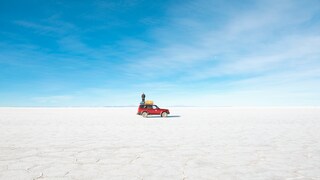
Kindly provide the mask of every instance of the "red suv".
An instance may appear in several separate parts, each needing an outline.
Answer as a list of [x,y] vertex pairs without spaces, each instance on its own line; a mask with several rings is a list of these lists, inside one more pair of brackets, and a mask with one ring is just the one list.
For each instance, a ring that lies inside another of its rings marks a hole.
[[161,117],[167,117],[168,113],[169,115],[170,113],[168,109],[162,109],[160,108],[156,105],[140,105],[138,109],[138,113],[136,114],[141,115],[144,117],[148,117],[148,115],[161,115]]

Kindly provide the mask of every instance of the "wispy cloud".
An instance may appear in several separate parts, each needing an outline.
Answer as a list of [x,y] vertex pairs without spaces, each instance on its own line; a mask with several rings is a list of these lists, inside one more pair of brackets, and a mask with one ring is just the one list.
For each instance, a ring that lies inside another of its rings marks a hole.
[[[43,84],[43,96],[38,95],[35,99],[40,103],[55,103],[59,101],[82,101],[81,98],[67,98],[56,94],[69,94],[73,97],[83,97],[83,102],[87,100],[89,95],[102,105],[104,100],[111,102],[118,101],[121,96],[134,101],[134,94],[143,92],[152,94],[163,101],[174,98],[175,104],[200,103],[206,99],[219,99],[223,105],[223,98],[228,98],[229,105],[244,102],[246,98],[251,99],[253,105],[255,99],[270,96],[269,104],[275,99],[285,96],[287,100],[298,95],[301,101],[314,97],[319,92],[320,50],[320,21],[319,17],[320,7],[319,1],[300,2],[296,0],[231,2],[198,0],[197,1],[173,2],[146,4],[142,1],[125,1],[117,2],[95,1],[87,5],[83,2],[73,3],[60,3],[61,11],[57,11],[48,16],[31,19],[22,18],[11,21],[16,28],[25,30],[29,34],[26,38],[16,32],[16,37],[0,43],[0,65],[21,71],[34,79],[24,83],[46,80]],[[141,9],[156,7],[162,5],[158,14],[148,12],[140,13]],[[6,77],[13,76],[11,71],[1,71]],[[192,97],[201,92],[201,98]],[[68,13],[72,8],[76,13]],[[0,34],[7,36],[7,31]],[[264,103],[269,100],[264,98]]]
[[[286,65],[290,66],[295,63],[299,63],[299,57],[305,61],[315,61],[311,59],[319,53],[319,34],[303,30],[302,35],[300,27],[314,16],[318,9],[307,5],[308,8],[300,9],[299,3],[295,2],[278,3],[277,8],[271,8],[272,3],[263,1],[252,6],[244,11],[237,13],[226,12],[228,19],[224,25],[217,28],[206,25],[211,16],[201,19],[187,16],[186,19],[181,18],[173,20],[173,23],[181,26],[171,25],[162,29],[163,33],[157,33],[156,39],[160,42],[159,46],[153,48],[151,53],[129,65],[129,70],[137,69],[137,73],[143,72],[143,69],[153,69],[150,74],[161,72],[167,72],[169,75],[175,71],[180,72],[186,72],[188,75],[187,79],[207,78],[224,75],[260,72],[267,72],[271,70],[281,68],[286,69]],[[195,22],[191,25],[194,30],[189,28],[190,32],[183,32],[177,35],[176,32],[183,29],[186,21],[191,22]],[[176,41],[175,36],[183,36],[182,41]],[[186,12],[191,7],[186,5]],[[180,7],[180,11],[183,11],[183,7]],[[295,13],[298,9],[300,13]],[[192,43],[188,43],[191,38]]]
[[29,29],[33,30],[36,33],[44,35],[51,35],[55,36],[59,35],[60,36],[62,35],[74,33],[77,29],[77,28],[74,24],[61,20],[60,21],[59,15],[54,15],[47,18],[44,18],[36,21],[18,20],[14,20],[13,23],[19,26]]

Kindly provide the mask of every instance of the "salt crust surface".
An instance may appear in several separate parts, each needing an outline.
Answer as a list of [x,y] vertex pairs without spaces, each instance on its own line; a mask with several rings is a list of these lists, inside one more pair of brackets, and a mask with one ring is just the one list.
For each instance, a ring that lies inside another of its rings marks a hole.
[[120,179],[198,179],[252,179],[256,180],[263,179],[320,179],[320,108],[247,108],[225,107],[206,108],[176,107],[170,109],[172,113],[167,119],[157,116],[146,118],[136,115],[136,108],[0,108],[0,179]]

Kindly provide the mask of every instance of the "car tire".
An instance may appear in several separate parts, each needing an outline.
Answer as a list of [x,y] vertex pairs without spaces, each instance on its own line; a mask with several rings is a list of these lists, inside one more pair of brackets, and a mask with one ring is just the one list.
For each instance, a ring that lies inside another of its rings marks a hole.
[[162,112],[161,115],[161,117],[167,117],[168,113],[167,115],[167,112]]
[[142,115],[142,117],[147,118],[148,117],[148,113],[147,112],[143,112]]

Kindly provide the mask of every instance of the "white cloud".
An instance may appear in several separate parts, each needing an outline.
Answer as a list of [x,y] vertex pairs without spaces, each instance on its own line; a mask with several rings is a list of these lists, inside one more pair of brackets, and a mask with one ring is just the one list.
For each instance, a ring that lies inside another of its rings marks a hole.
[[26,28],[31,29],[36,33],[48,35],[56,37],[56,36],[60,36],[65,34],[74,33],[78,29],[75,25],[65,21],[59,20],[59,16],[55,15],[52,16],[48,18],[39,19],[41,20],[35,22],[34,21],[18,20],[13,21],[13,23],[19,26]]
[[[68,52],[62,55],[38,52],[38,47],[27,49],[23,51],[17,50],[15,55],[9,55],[21,59],[31,57],[38,62],[42,59],[59,62],[66,68],[72,69],[74,65],[82,70],[79,74],[92,75],[108,80],[114,78],[108,76],[109,69],[118,76],[114,81],[126,83],[125,87],[115,83],[108,86],[95,84],[96,88],[79,90],[74,96],[85,97],[90,94],[94,97],[104,97],[95,104],[102,104],[106,101],[111,102],[126,103],[126,100],[117,101],[122,96],[133,102],[135,92],[148,91],[158,98],[165,97],[163,101],[170,98],[175,100],[178,105],[180,100],[186,103],[199,102],[208,99],[219,99],[223,105],[223,99],[228,99],[229,104],[245,102],[246,98],[251,99],[252,103],[261,96],[269,96],[275,99],[282,96],[287,98],[299,96],[302,103],[303,98],[310,99],[317,94],[319,87],[320,49],[320,41],[319,22],[315,18],[320,10],[319,1],[302,2],[296,1],[254,1],[250,4],[244,4],[237,2],[209,1],[201,0],[178,3],[170,7],[163,19],[158,20],[157,26],[152,26],[145,35],[147,38],[136,39],[132,37],[125,37],[114,44],[97,47],[92,47],[83,41],[81,32],[94,31],[101,27],[91,27],[84,30],[66,22],[60,21],[58,16],[46,22],[15,21],[18,25],[35,30],[36,32],[55,36],[61,51]],[[40,103],[72,100],[65,97],[53,96],[35,98]],[[116,10],[117,4],[98,1],[95,4],[102,4],[104,9]],[[204,93],[201,101],[196,98],[185,99],[197,91]],[[105,17],[105,13],[98,13],[93,16]],[[153,23],[152,19],[147,18],[145,23]],[[112,64],[112,60],[120,62]],[[263,97],[266,103],[268,98]],[[166,93],[172,94],[166,97]]]
[[[223,27],[216,28],[205,25],[211,18],[215,18],[209,15],[206,19],[191,18],[187,15],[185,19],[181,17],[172,22],[179,25],[183,24],[187,21],[193,28],[190,33],[179,33],[184,26],[178,26],[171,24],[157,31],[161,31],[165,33],[157,33],[155,38],[160,44],[152,49],[152,53],[145,54],[145,58],[137,59],[128,67],[128,71],[135,72],[140,75],[144,73],[143,69],[153,69],[146,74],[150,77],[159,72],[166,74],[175,74],[172,72],[186,72],[192,80],[195,76],[201,78],[208,78],[220,75],[259,72],[264,72],[281,67],[286,63],[290,64],[300,58],[309,60],[313,57],[319,55],[319,35],[305,31],[302,34],[299,25],[311,19],[317,9],[308,4],[306,9],[301,9],[297,6],[297,2],[286,1],[280,3],[259,1],[258,5],[250,7],[253,9],[243,11],[239,11],[239,14],[234,13]],[[182,5],[178,11],[186,12],[191,7],[188,5]],[[186,38],[181,41],[176,41],[175,36]],[[199,1],[205,4],[197,5],[203,7],[206,3],[203,1]],[[224,24],[224,22],[218,22],[217,23]],[[193,43],[188,43],[190,39]],[[196,7],[191,8],[193,11]],[[298,14],[295,10],[299,10]],[[185,11],[182,10],[185,6]]]

